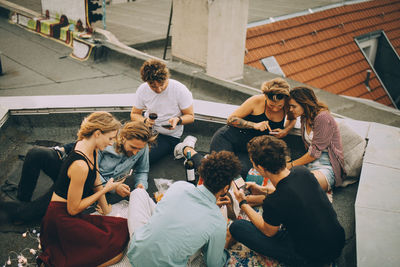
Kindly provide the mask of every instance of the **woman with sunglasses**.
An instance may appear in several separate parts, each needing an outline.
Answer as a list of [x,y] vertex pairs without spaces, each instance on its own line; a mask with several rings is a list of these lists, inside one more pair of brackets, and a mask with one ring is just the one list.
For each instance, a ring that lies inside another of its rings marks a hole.
[[242,164],[242,176],[246,177],[249,170],[252,166],[247,153],[247,144],[253,137],[270,134],[278,138],[284,138],[295,125],[295,119],[285,120],[288,110],[287,101],[289,94],[289,84],[281,78],[276,78],[271,80],[267,81],[262,84],[261,90],[263,94],[256,95],[249,98],[237,109],[228,117],[226,125],[219,129],[214,135],[211,141],[210,147],[210,151],[217,151],[225,150],[233,152],[238,156]]
[[324,103],[319,102],[312,89],[305,87],[297,87],[290,90],[289,108],[294,117],[301,117],[301,130],[303,141],[308,151],[301,157],[288,163],[287,166],[289,169],[298,165],[305,165],[311,170],[318,181],[322,189],[329,192],[335,186],[340,185],[345,178],[346,174],[344,168],[343,151],[340,133],[336,122],[330,113],[328,108]]
[[107,112],[94,112],[84,119],[78,132],[78,139],[72,151],[63,162],[55,186],[52,198],[42,222],[40,240],[43,251],[37,259],[39,266],[107,266],[118,262],[122,257],[122,253],[129,240],[127,220],[123,218],[107,216],[83,214],[84,210],[97,201],[99,205],[98,212],[105,214],[111,212],[111,206],[107,202],[105,194],[114,189],[124,181],[114,182],[112,178],[102,187],[97,162],[97,151],[105,149],[108,145],[112,145],[121,126],[120,122]]

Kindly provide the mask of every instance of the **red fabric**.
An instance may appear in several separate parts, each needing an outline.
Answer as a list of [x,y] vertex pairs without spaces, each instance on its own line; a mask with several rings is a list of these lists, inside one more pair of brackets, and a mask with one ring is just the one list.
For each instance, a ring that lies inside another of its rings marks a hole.
[[68,266],[97,266],[113,258],[123,251],[127,245],[129,240],[129,236],[127,224],[127,220],[123,218],[107,216],[79,214],[75,216],[68,215],[66,202],[50,202],[45,216],[42,221],[40,238],[43,251],[39,257],[39,261],[43,261],[48,266],[55,266],[59,267]]

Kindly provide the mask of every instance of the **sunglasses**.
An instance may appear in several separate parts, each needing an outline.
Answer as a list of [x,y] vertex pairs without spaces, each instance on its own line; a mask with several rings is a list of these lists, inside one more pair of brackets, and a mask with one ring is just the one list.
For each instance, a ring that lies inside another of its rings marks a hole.
[[285,99],[284,98],[288,96],[284,94],[278,94],[271,92],[267,93],[266,92],[266,96],[269,97],[267,98],[273,101]]

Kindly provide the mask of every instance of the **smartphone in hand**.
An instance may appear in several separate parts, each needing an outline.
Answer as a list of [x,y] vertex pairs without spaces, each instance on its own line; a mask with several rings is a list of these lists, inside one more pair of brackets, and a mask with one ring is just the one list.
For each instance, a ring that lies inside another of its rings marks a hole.
[[168,124],[164,124],[166,125],[161,125],[163,128],[170,129],[172,128],[172,125]]
[[241,177],[237,177],[239,178],[235,178],[234,181],[235,184],[239,191],[241,188],[244,192],[245,196],[252,194],[250,190],[246,188],[246,184],[243,178]]
[[113,181],[116,182],[121,182],[119,181],[123,180],[132,175],[133,170],[132,169],[128,172],[130,173],[127,173],[123,175],[122,175]]

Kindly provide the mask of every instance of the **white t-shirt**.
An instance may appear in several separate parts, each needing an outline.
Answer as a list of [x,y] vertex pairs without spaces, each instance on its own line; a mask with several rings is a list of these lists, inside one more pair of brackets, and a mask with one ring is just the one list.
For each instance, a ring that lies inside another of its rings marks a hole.
[[161,127],[161,125],[168,124],[168,120],[173,117],[177,117],[182,115],[181,110],[189,108],[193,103],[192,94],[184,84],[170,78],[167,88],[159,94],[155,93],[146,82],[140,85],[136,92],[133,106],[138,109],[146,109],[144,116],[147,117],[149,113],[157,113],[158,117],[155,121],[154,129],[162,134],[180,138],[183,132],[183,125],[177,125],[175,129],[171,130]]

